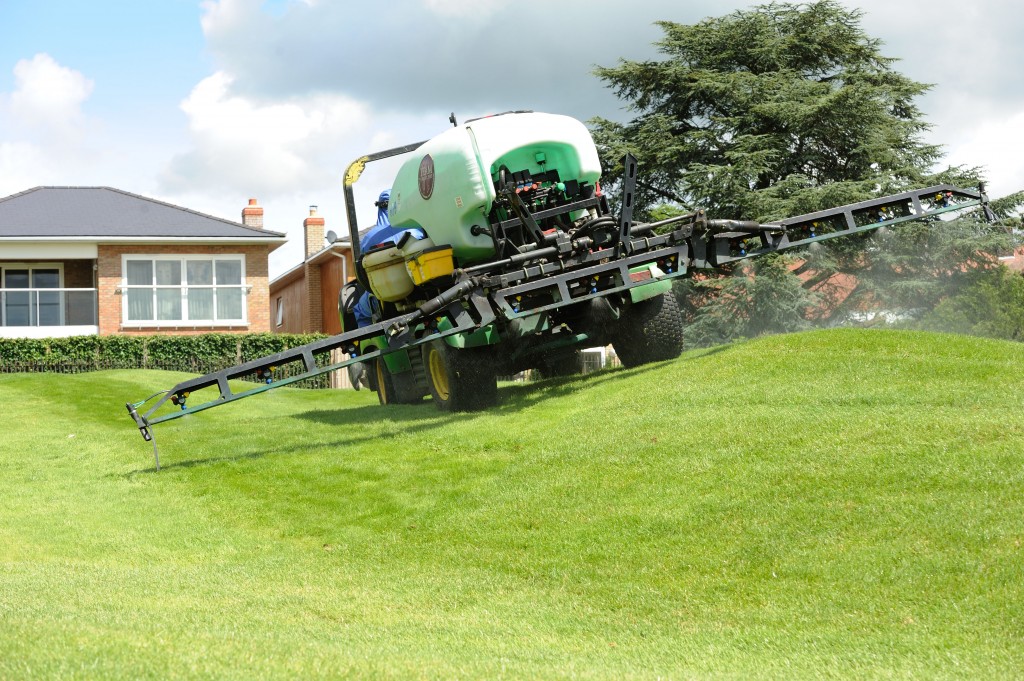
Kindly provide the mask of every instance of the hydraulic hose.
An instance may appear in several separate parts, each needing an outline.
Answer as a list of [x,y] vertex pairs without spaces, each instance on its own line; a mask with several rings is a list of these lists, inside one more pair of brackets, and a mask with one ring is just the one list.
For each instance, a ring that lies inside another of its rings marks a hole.
[[466,295],[476,286],[476,282],[471,278],[466,278],[457,284],[419,306],[418,309],[422,317],[430,317],[443,308]]

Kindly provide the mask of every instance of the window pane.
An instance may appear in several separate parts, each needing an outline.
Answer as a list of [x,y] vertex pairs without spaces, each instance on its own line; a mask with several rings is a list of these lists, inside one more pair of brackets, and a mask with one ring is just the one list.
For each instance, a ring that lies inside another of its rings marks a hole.
[[5,283],[5,288],[29,288],[29,274],[28,270],[16,270],[8,269],[4,271]]
[[213,280],[212,261],[206,260],[187,260],[187,280],[189,285],[213,285]]
[[156,289],[157,303],[157,319],[163,321],[178,321],[182,319],[182,308],[181,293],[180,289]]
[[57,326],[61,325],[61,293],[56,291],[52,292],[47,292],[41,291],[33,294],[38,297],[38,322],[39,326]]
[[[188,315],[190,320],[197,321],[213,321],[213,289],[188,289]],[[188,265],[191,267],[191,260]]]
[[152,285],[153,281],[153,263],[149,260],[129,260],[127,263],[127,285]]
[[4,306],[5,322],[7,326],[26,326],[30,325],[30,301],[28,292],[14,292],[8,291],[3,294],[4,302]]
[[216,260],[216,280],[218,285],[241,285],[241,262],[237,260]]
[[55,269],[32,269],[32,288],[59,288],[59,270]]
[[240,288],[219,288],[217,290],[217,318],[220,320],[240,320],[243,318],[242,311],[242,292]]
[[153,320],[153,293],[152,289],[127,289],[128,321],[148,321]]
[[159,260],[154,262],[157,285],[172,285],[177,286],[181,284],[181,265],[180,261],[161,261]]

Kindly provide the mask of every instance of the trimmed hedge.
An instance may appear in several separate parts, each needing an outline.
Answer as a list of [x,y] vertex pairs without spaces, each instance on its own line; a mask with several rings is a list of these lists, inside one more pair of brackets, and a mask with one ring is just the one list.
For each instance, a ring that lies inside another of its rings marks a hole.
[[[264,333],[242,334],[211,333],[191,336],[156,335],[152,336],[82,336],[40,339],[0,339],[0,373],[40,372],[78,373],[106,369],[161,369],[205,373],[216,371],[325,338],[324,334],[278,334]],[[326,387],[326,376],[308,381],[314,387]]]

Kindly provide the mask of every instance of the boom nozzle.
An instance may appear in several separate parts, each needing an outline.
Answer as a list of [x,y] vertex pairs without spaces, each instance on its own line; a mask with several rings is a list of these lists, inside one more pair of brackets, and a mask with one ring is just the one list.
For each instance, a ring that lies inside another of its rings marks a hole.
[[135,405],[131,403],[126,403],[126,408],[131,416],[138,426],[139,430],[145,441],[152,441],[152,435],[149,429],[149,425],[145,418],[138,413]]

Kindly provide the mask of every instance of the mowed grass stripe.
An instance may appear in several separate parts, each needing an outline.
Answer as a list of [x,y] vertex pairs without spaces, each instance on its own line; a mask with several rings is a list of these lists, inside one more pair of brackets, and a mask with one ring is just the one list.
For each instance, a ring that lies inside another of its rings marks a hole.
[[156,427],[164,471],[153,472],[151,453],[125,414],[123,403],[176,383],[184,374],[138,372],[0,377],[5,432],[0,454],[0,482],[6,491],[0,529],[0,677],[93,676],[129,678],[333,676],[438,678],[780,676],[1014,677],[1024,665],[1022,596],[1024,345],[914,332],[828,331],[769,338],[686,354],[673,363],[502,388],[499,408],[482,414],[440,415],[429,404],[380,408],[368,393],[280,390]]

